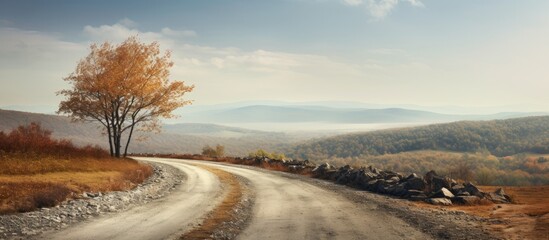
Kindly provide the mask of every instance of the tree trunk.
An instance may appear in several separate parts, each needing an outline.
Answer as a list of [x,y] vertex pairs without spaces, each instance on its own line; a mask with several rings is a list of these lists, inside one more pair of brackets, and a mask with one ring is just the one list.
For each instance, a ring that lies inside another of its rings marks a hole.
[[111,126],[108,126],[107,128],[109,143],[110,156],[112,157],[114,156],[113,149],[113,144],[112,137]]
[[120,158],[121,156],[121,135],[120,133],[116,133],[115,146],[115,157]]
[[120,130],[115,122],[112,123],[113,133],[113,142],[114,152],[114,156],[118,158],[120,157],[120,137],[121,135]]
[[124,152],[124,155],[122,156],[126,157],[127,155],[128,148],[131,140],[135,124],[136,123],[132,123],[128,137]]

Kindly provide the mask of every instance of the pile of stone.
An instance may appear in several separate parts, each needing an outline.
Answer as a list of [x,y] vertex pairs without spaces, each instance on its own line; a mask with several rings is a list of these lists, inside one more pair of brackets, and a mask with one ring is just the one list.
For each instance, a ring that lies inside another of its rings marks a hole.
[[414,201],[424,201],[432,204],[441,205],[463,204],[472,205],[479,204],[483,199],[498,203],[510,203],[511,199],[501,188],[492,193],[484,192],[480,190],[473,184],[469,182],[463,183],[459,183],[453,179],[446,177],[437,175],[435,171],[430,171],[422,177],[414,173],[407,176],[391,171],[381,170],[371,166],[358,168],[353,168],[348,165],[338,168],[326,163],[316,166],[312,171],[313,177],[329,180],[343,185],[378,193],[391,195],[408,199]]
[[493,192],[484,192],[480,190],[471,182],[459,183],[453,179],[443,176],[439,176],[435,171],[431,171],[422,176],[413,173],[407,176],[393,171],[381,170],[371,166],[358,168],[353,168],[348,165],[338,168],[327,163],[319,165],[314,165],[307,160],[303,161],[295,160],[275,160],[264,157],[257,157],[253,158],[234,158],[232,162],[238,164],[251,165],[274,169],[280,169],[285,171],[299,174],[312,175],[313,177],[332,181],[344,185],[377,193],[386,194],[408,199],[412,201],[424,201],[432,204],[441,205],[463,204],[468,205],[474,205],[479,204],[483,201],[491,201],[495,203],[510,203],[511,199],[501,188]]

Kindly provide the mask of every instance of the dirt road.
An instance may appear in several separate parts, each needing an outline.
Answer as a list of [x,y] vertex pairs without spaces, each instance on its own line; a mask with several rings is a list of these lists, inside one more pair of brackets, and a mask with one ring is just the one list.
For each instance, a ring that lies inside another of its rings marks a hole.
[[241,234],[240,239],[429,239],[430,237],[413,228],[398,218],[390,216],[378,210],[375,206],[357,205],[334,193],[305,182],[295,179],[286,178],[279,175],[247,169],[236,166],[214,163],[206,163],[198,161],[191,161],[195,164],[203,164],[216,167],[226,171],[246,178],[250,180],[256,193],[256,202],[253,212],[254,214],[250,226]]
[[250,180],[256,198],[251,223],[238,238],[243,239],[431,239],[429,237],[398,218],[391,216],[373,205],[363,204],[358,205],[334,193],[297,179],[288,178],[272,173],[223,164],[195,161],[164,159],[138,158],[140,160],[161,162],[175,166],[185,172],[188,176],[186,183],[179,190],[162,200],[150,203],[123,213],[98,218],[69,228],[46,237],[58,239],[163,239],[175,237],[189,228],[190,224],[194,223],[217,204],[220,183],[212,174],[191,164],[213,166]]
[[[126,239],[130,240],[141,239],[177,239],[180,235],[200,222],[200,218],[213,209],[220,199],[220,183],[215,175],[201,168],[187,164],[185,163],[168,163],[182,171],[188,176],[181,186],[166,197],[120,213],[106,215],[95,219],[77,224],[66,229],[49,234],[39,236],[40,239]],[[147,159],[151,161],[166,162],[161,160]]]

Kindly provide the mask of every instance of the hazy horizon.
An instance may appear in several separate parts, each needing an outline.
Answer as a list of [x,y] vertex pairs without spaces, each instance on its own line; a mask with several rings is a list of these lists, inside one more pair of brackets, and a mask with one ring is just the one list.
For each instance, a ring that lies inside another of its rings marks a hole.
[[86,57],[90,43],[117,42],[136,34],[144,42],[158,41],[163,49],[171,50],[174,64],[171,78],[196,85],[196,89],[185,97],[198,106],[243,102],[280,101],[292,103],[309,102],[351,102],[450,113],[476,114],[483,113],[548,111],[549,69],[543,65],[549,61],[549,17],[546,13],[549,2],[537,1],[463,1],[457,2],[422,0],[332,0],[244,1],[167,1],[160,4],[143,1],[91,2],[58,1],[54,2],[38,2],[0,1],[0,105],[33,108],[55,108],[61,99],[54,93],[69,86],[61,79],[74,71],[78,60]]

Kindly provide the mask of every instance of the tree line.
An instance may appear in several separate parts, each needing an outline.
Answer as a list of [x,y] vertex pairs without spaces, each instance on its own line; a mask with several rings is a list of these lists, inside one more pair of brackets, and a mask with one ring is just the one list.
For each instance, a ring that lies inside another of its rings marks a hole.
[[443,124],[436,124],[418,127],[378,131],[344,135],[306,142],[289,149],[288,154],[292,158],[305,159],[342,158],[372,155],[394,154],[403,152],[423,150],[436,150],[460,152],[479,152],[486,151],[495,156],[507,156],[525,152],[544,154],[549,152],[549,116],[541,116],[502,120],[482,121],[465,121]]

